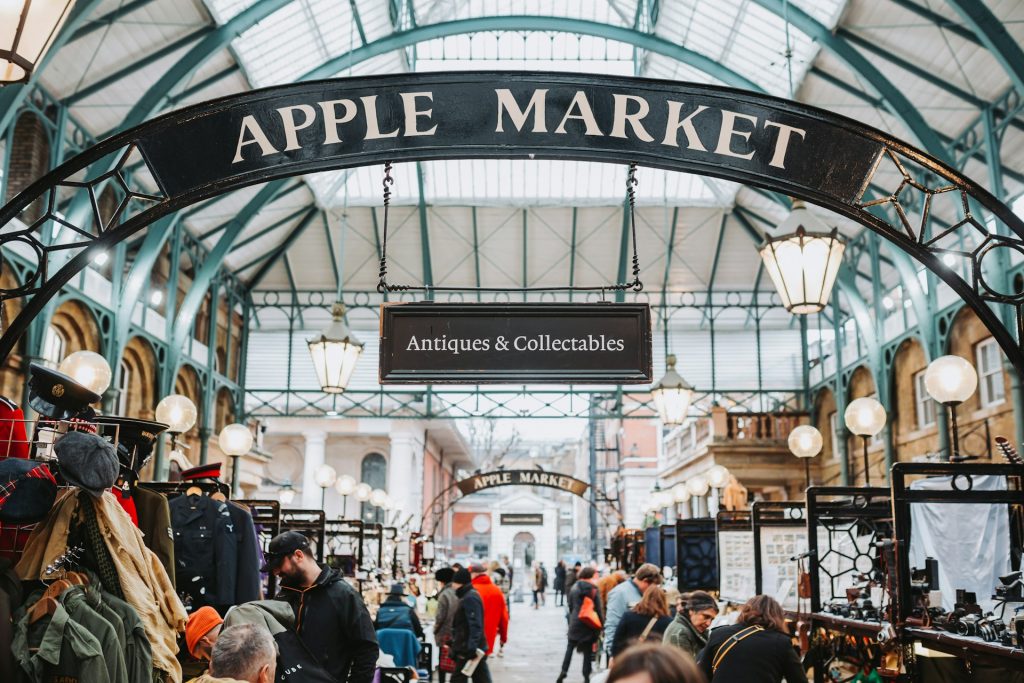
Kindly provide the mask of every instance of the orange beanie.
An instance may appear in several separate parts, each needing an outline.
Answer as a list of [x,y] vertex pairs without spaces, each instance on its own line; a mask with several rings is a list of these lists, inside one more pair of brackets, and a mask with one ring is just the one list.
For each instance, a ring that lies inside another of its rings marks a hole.
[[222,624],[223,620],[214,608],[207,606],[203,606],[189,616],[185,630],[185,637],[187,646],[191,656],[196,657],[195,648],[199,640],[217,626]]

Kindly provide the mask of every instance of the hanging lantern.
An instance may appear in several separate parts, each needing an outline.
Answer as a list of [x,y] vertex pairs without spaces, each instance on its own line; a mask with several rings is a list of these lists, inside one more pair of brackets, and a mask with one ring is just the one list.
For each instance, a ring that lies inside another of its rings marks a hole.
[[779,236],[768,238],[759,251],[765,267],[787,310],[795,314],[807,314],[820,312],[827,305],[840,267],[845,246],[836,229],[829,231],[826,225],[809,211],[802,201],[794,201],[791,213],[778,227]]
[[349,329],[344,321],[345,308],[342,303],[338,302],[332,306],[332,322],[316,337],[307,341],[318,380],[323,391],[327,393],[342,393],[348,384],[363,346]]
[[294,500],[295,496],[295,490],[290,487],[285,487],[280,490],[279,495],[279,500],[281,504],[286,506],[291,504]]
[[249,428],[244,425],[235,423],[225,426],[220,433],[218,437],[218,443],[221,450],[224,454],[231,456],[240,456],[249,452],[253,445],[253,437]]
[[36,67],[52,44],[69,15],[75,0],[2,0],[0,4],[0,85],[11,83],[27,83]]
[[693,388],[675,371],[676,357],[670,354],[666,359],[666,371],[663,377],[652,387],[650,392],[662,422],[668,425],[678,425],[683,423],[687,416],[692,398]]

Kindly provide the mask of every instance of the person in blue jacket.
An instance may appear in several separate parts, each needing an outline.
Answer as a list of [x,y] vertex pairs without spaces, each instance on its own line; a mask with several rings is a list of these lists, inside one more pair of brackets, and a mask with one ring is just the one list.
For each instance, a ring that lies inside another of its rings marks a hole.
[[415,610],[405,600],[405,589],[402,583],[396,581],[391,587],[387,597],[378,610],[374,624],[375,630],[379,631],[386,628],[411,630],[421,640],[425,635]]

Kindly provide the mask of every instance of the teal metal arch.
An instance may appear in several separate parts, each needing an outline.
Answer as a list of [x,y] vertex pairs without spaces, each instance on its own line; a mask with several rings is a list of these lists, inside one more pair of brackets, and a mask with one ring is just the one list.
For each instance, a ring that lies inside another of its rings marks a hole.
[[1019,92],[1024,93],[1024,51],[1010,35],[1003,24],[981,0],[947,0],[948,4],[953,7],[979,40],[999,63],[1010,79],[1013,85]]

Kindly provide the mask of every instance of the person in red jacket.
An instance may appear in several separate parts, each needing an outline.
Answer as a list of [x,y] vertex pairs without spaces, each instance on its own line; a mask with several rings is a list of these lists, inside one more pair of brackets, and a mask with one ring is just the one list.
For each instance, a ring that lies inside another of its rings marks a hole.
[[496,639],[500,634],[500,641],[502,648],[507,643],[509,615],[504,596],[500,588],[494,584],[487,572],[486,564],[473,562],[470,567],[473,587],[479,593],[483,603],[484,617],[484,632],[488,648],[487,652],[488,656],[492,655]]

